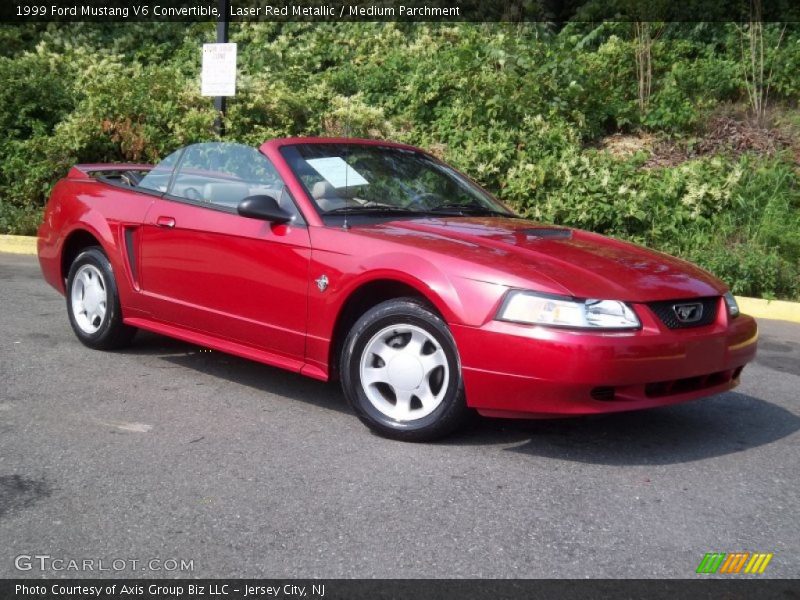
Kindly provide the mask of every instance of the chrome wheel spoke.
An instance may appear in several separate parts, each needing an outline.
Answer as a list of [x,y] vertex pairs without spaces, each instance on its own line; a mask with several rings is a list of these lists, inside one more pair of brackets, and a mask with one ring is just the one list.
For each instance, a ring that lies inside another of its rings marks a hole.
[[377,383],[386,383],[388,380],[388,373],[386,367],[379,367],[377,368],[366,368],[362,370],[361,378],[364,385],[371,385]]
[[435,352],[431,354],[422,356],[421,361],[426,377],[430,375],[432,371],[440,367],[444,367],[446,364],[446,357],[443,350],[441,348],[437,348]]
[[418,390],[414,394],[419,400],[424,408],[437,405],[437,397],[425,382],[422,387]]
[[421,356],[424,345],[428,341],[428,337],[419,330],[415,330],[411,332],[411,336],[407,344],[402,350],[412,353],[416,356]]
[[403,420],[408,419],[411,412],[411,407],[412,393],[404,390],[395,390],[396,401],[395,406],[396,414],[395,418]]
[[383,360],[384,364],[388,364],[391,360],[398,352],[397,348],[392,347],[387,344],[385,339],[381,339],[375,346],[370,349],[370,351],[378,356]]

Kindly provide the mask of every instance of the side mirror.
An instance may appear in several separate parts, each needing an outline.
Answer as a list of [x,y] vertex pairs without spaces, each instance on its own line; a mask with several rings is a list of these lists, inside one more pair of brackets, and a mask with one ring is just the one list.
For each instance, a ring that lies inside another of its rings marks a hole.
[[237,209],[238,214],[245,217],[253,218],[268,221],[275,223],[285,223],[291,221],[292,217],[289,213],[281,208],[275,199],[270,196],[264,195],[254,195],[246,198],[238,204]]

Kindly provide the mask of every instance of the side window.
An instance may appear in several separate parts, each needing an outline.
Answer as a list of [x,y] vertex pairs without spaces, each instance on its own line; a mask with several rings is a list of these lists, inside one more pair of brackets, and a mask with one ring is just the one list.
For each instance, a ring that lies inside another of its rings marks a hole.
[[162,193],[167,191],[168,185],[175,167],[184,149],[180,149],[169,155],[164,159],[142,178],[137,187]]
[[277,171],[269,160],[256,149],[243,145],[231,143],[201,143],[187,147],[181,159],[168,195],[203,204],[233,209],[246,197],[256,195],[265,195],[273,197],[279,205],[293,215],[299,214]]

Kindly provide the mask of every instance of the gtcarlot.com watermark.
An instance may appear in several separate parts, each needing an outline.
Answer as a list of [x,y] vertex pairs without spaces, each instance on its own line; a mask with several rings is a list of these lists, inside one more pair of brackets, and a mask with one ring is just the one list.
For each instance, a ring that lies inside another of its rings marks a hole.
[[130,558],[79,558],[55,557],[45,554],[19,554],[14,559],[14,566],[18,571],[29,572],[89,572],[108,573],[131,572],[194,572],[194,559],[170,558],[165,559],[153,558],[143,560]]

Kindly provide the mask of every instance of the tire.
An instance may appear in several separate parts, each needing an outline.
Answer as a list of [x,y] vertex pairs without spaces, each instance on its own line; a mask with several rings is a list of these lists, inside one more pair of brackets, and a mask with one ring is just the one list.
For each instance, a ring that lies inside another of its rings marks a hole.
[[461,425],[469,413],[465,400],[459,357],[454,340],[445,322],[421,302],[413,298],[400,298],[383,302],[370,309],[354,324],[345,341],[340,358],[342,387],[345,395],[362,422],[375,432],[385,437],[406,441],[432,441],[451,433]]
[[80,341],[92,349],[109,350],[121,348],[130,344],[136,332],[135,328],[123,324],[118,291],[111,264],[101,248],[94,246],[85,249],[75,258],[70,267],[67,279],[66,298],[68,316],[73,330]]

